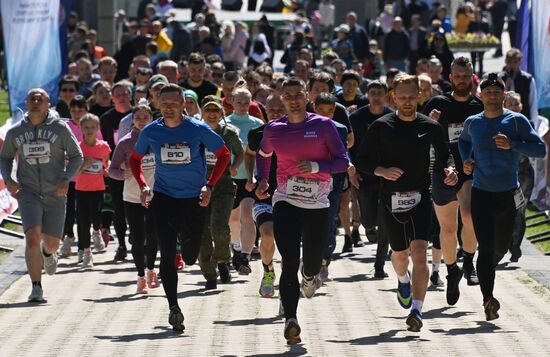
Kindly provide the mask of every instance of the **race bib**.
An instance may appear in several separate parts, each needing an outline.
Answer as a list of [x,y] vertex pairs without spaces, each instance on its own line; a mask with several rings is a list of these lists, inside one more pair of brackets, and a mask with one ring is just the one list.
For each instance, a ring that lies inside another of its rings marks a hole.
[[99,159],[94,159],[93,163],[83,171],[83,173],[88,174],[102,174],[103,172],[103,161]]
[[205,151],[206,161],[207,165],[213,166],[214,165],[217,163],[217,158],[215,154],[207,150]]
[[449,143],[457,143],[460,136],[463,130],[463,123],[457,123],[453,124],[449,124],[448,129]]
[[257,224],[257,220],[259,216],[265,213],[272,214],[273,210],[272,205],[265,203],[258,203],[253,206],[252,214],[254,220]]
[[155,157],[153,153],[150,153],[142,157],[141,163],[143,170],[150,170],[155,168],[155,163],[156,165],[155,158]]
[[161,145],[161,160],[163,164],[189,164],[191,161],[191,156],[189,144],[183,143],[181,144],[165,144]]
[[307,179],[302,177],[290,176],[288,179],[286,187],[286,194],[291,197],[308,200],[312,200],[316,199],[319,188],[319,179]]
[[518,187],[514,192],[514,199],[516,210],[518,210],[524,207],[526,204],[527,203],[525,198],[521,189],[521,187]]
[[23,153],[25,158],[29,164],[48,163],[50,159],[51,153],[50,147],[50,143],[46,142],[32,142],[30,143],[23,144]]
[[420,202],[422,197],[420,192],[414,191],[409,192],[396,192],[392,193],[391,202],[391,208],[393,213],[400,213],[407,212],[417,206]]

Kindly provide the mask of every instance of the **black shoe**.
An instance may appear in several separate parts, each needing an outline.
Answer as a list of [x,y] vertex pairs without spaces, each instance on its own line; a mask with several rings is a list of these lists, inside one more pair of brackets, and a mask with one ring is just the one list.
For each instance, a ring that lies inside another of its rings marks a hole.
[[488,302],[484,303],[484,310],[486,317],[486,321],[489,321],[494,320],[499,318],[498,310],[500,309],[500,303],[493,296]]
[[463,259],[464,252],[462,247],[458,247],[460,248],[457,251],[457,261],[459,261]]
[[443,286],[444,284],[442,280],[440,278],[439,272],[437,271],[433,271],[430,277],[430,281],[433,286]]
[[510,261],[510,262],[517,263],[522,255],[522,253],[521,248],[517,247],[518,248],[514,247],[510,249],[511,254]]
[[388,277],[388,274],[383,270],[379,271],[375,271],[374,278],[379,279],[384,279]]
[[233,250],[232,265],[235,270],[238,271],[240,266],[240,258],[242,253],[239,251]]
[[363,247],[364,245],[363,241],[361,239],[360,234],[358,229],[353,229],[351,235],[352,240],[354,248],[355,247]]
[[169,324],[172,325],[173,331],[182,332],[185,328],[183,323],[184,321],[184,317],[179,307],[180,306],[175,306],[170,309],[169,320]]
[[205,290],[210,290],[217,289],[217,283],[216,279],[212,280],[207,280],[205,284]]
[[114,261],[123,261],[126,259],[127,255],[127,248],[123,246],[119,246],[117,249],[114,259]]
[[467,285],[470,286],[475,286],[480,284],[476,269],[473,266],[473,265],[469,267],[464,264],[463,265],[464,278],[467,280]]
[[376,227],[372,227],[367,229],[366,230],[366,234],[367,240],[371,243],[376,243],[377,241],[378,230]]
[[353,245],[351,237],[347,235],[345,235],[345,242],[342,251],[342,253],[353,252]]
[[454,270],[448,273],[447,278],[447,283],[446,300],[449,305],[454,305],[458,302],[460,295],[459,284],[461,279],[463,275],[463,271],[457,266]]
[[219,276],[220,274],[220,280],[222,284],[226,284],[230,282],[231,282],[232,278],[230,273],[229,268],[227,263],[220,263],[216,266],[218,266]]
[[503,56],[503,55],[502,51],[497,51],[491,56],[494,58],[498,58]]
[[251,268],[249,264],[249,261],[246,255],[247,254],[241,253],[241,255],[239,263],[239,270],[238,268],[239,275],[249,275],[251,272]]

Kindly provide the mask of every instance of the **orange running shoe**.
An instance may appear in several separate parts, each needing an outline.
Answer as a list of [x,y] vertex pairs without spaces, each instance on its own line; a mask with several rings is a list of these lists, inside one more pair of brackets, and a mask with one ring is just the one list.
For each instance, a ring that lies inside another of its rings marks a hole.
[[138,277],[137,280],[137,288],[136,293],[139,294],[146,294],[148,293],[147,284],[145,277]]
[[174,263],[177,270],[182,270],[184,269],[185,265],[184,261],[183,261],[181,253],[177,253],[175,257]]
[[158,288],[160,285],[160,283],[156,273],[154,270],[148,270],[147,273],[147,285],[149,289]]

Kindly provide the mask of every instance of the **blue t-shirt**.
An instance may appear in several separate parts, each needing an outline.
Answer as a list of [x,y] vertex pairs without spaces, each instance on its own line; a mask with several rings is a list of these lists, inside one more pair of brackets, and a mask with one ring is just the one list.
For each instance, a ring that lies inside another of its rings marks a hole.
[[[226,120],[227,124],[231,124],[239,129],[239,137],[243,143],[243,147],[246,147],[248,143],[248,135],[249,131],[258,127],[264,124],[263,121],[253,116],[247,114],[243,115],[238,115],[234,113],[227,117]],[[238,179],[247,179],[247,175],[245,165],[241,164],[237,171],[237,175],[231,178]]]
[[154,190],[175,198],[189,198],[198,197],[201,189],[206,184],[206,173],[205,148],[212,152],[218,151],[224,144],[224,140],[205,123],[184,115],[181,125],[175,128],[166,127],[163,118],[154,121],[143,128],[135,145],[135,149],[139,154],[145,155],[150,147],[155,155],[156,165]]
[[[525,116],[521,114],[506,110],[503,115],[497,118],[486,118],[484,112],[468,117],[464,123],[464,127],[459,139],[459,150],[463,161],[470,158],[475,160],[473,175],[473,187],[490,192],[502,192],[515,189],[519,186],[518,179],[518,170],[520,154],[532,157],[544,157],[546,152],[546,146],[534,130]],[[511,150],[498,149],[493,138],[498,132],[507,136],[511,143]]]

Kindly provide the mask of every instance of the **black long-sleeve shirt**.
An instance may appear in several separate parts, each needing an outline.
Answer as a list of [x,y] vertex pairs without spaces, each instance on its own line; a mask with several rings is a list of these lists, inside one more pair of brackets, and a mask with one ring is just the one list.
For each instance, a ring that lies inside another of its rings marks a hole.
[[387,194],[394,192],[416,191],[420,192],[427,191],[430,185],[430,175],[429,171],[430,159],[430,146],[434,146],[435,154],[434,174],[444,175],[444,169],[453,162],[442,128],[438,123],[422,114],[418,113],[416,119],[410,122],[403,121],[394,113],[390,113],[375,121],[369,128],[366,136],[357,154],[356,165],[360,171],[373,175],[376,168],[380,166],[385,168],[394,167],[399,168],[405,172],[395,181],[390,181],[382,178],[382,193]]

